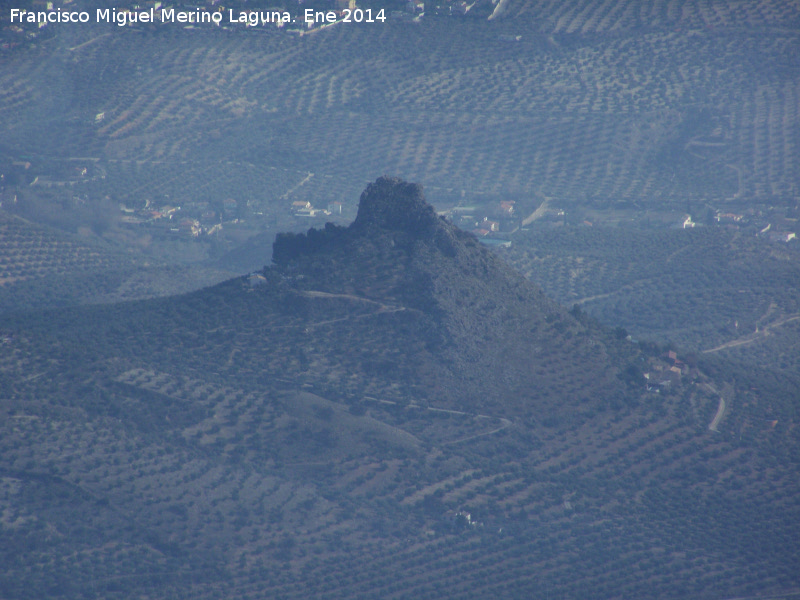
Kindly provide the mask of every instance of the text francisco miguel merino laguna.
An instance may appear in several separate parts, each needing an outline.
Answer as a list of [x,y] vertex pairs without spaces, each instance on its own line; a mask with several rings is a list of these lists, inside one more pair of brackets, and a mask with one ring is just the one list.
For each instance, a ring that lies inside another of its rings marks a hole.
[[[120,26],[158,22],[165,23],[196,24],[208,23],[218,25],[225,23],[253,26],[274,23],[278,25],[295,22],[289,11],[240,11],[228,10],[226,16],[222,11],[212,12],[200,9],[179,11],[173,8],[168,8],[134,11],[111,9],[96,9],[95,23],[113,23]],[[10,9],[11,23],[87,23],[92,19],[89,11],[67,11],[60,9],[45,11],[30,11],[23,9]],[[353,11],[347,10],[343,21],[367,22],[385,21],[384,10],[379,10],[373,17],[371,9]],[[306,8],[303,15],[303,23],[335,22],[338,18],[334,11],[321,12]]]

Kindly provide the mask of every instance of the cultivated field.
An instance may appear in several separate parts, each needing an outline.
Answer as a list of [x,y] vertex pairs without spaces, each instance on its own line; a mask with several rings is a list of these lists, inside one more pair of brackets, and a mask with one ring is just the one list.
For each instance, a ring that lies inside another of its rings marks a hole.
[[89,197],[201,199],[232,197],[277,214],[289,200],[353,202],[365,182],[384,172],[424,183],[433,201],[449,203],[499,197],[534,199],[553,198],[565,204],[599,206],[630,201],[657,211],[684,205],[688,199],[720,203],[734,198],[764,204],[797,197],[798,69],[791,59],[798,51],[797,3],[707,4],[671,1],[643,5],[612,1],[579,3],[509,2],[508,18],[488,22],[451,19],[335,28],[298,38],[269,30],[263,33],[176,29],[115,31],[66,29],[41,48],[22,48],[10,55],[0,83],[6,154],[29,156],[42,170],[57,162],[91,159],[106,171],[106,179],[81,184]]

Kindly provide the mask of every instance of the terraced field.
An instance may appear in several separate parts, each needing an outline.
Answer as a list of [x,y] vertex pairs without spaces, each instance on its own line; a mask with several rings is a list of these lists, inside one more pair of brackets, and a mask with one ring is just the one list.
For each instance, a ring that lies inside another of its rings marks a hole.
[[35,278],[51,277],[77,271],[89,272],[94,270],[107,269],[120,266],[121,258],[99,248],[79,244],[70,237],[40,228],[0,213],[0,247],[2,251],[0,262],[0,285]]
[[[9,597],[80,597],[88,590],[107,598],[146,595],[189,597],[383,598],[388,597],[547,598],[553,595],[650,598],[791,596],[797,588],[798,493],[797,384],[774,368],[749,369],[667,353],[653,343],[636,346],[621,333],[602,329],[580,311],[560,309],[473,239],[437,217],[415,186],[384,178],[366,190],[354,226],[280,237],[274,266],[255,284],[244,277],[181,297],[4,317],[0,322],[0,457],[0,565],[0,589]],[[638,252],[687,260],[719,231],[706,230],[687,240],[634,238]],[[606,255],[631,239],[581,236],[582,228],[564,228],[595,264],[622,265]],[[413,217],[424,218],[437,235],[414,235],[386,214],[401,204]],[[640,271],[634,266],[606,271],[619,281]],[[732,239],[746,258],[755,240]]]
[[[792,462],[768,462],[789,440],[789,431],[753,417],[743,431],[748,443],[739,442],[741,421],[723,421],[718,435],[707,431],[718,399],[711,391],[696,390],[689,398],[652,396],[652,406],[603,415],[577,429],[530,428],[522,422],[465,444],[445,443],[472,427],[471,418],[389,406],[365,398],[363,414],[309,393],[244,389],[111,361],[96,372],[92,391],[85,387],[80,406],[62,406],[60,416],[43,417],[39,403],[5,403],[3,424],[2,535],[15,548],[25,539],[26,552],[4,556],[3,590],[17,596],[26,588],[66,598],[89,586],[107,597],[158,590],[182,597],[309,597],[484,597],[495,594],[546,598],[553,593],[674,597],[724,590],[750,595],[791,590],[796,574],[794,559],[797,485]],[[5,379],[23,369],[29,379],[14,378],[15,395],[29,388],[67,398],[71,384],[53,380],[50,364],[31,362],[30,340],[18,338],[4,342],[9,351],[0,365]],[[72,516],[67,529],[61,504],[67,502]]]
[[[311,183],[292,192],[293,199],[317,202],[322,197],[345,201],[356,197],[364,182],[384,172],[426,184],[434,201],[449,202],[500,196],[534,199],[548,197],[573,205],[626,202],[657,209],[675,208],[690,199],[720,202],[734,198],[766,203],[796,196],[798,68],[790,58],[798,53],[798,3],[705,3],[669,1],[640,4],[610,1],[577,3],[509,2],[508,18],[484,22],[451,20],[344,27],[302,36],[199,30],[115,31],[109,36],[87,28],[60,33],[49,47],[21,51],[12,57],[0,109],[10,116],[3,130],[7,150],[40,161],[92,157],[107,171],[107,179],[87,185],[98,197],[112,189],[122,194],[168,194],[172,197],[232,197],[280,211],[287,192],[311,172]],[[139,166],[120,175],[115,161]],[[60,103],[51,98],[55,89],[63,90]],[[81,46],[82,35],[95,42]]]
[[554,0],[509,0],[503,16],[508,19],[521,19],[538,30],[559,33],[581,33],[585,34],[619,32],[642,27],[649,28],[733,28],[745,26],[785,26],[796,25],[800,16],[800,9],[796,3],[773,0],[762,2],[718,2],[711,4],[690,0],[655,0],[634,4],[618,0],[607,0],[601,1],[583,0],[565,5]]
[[[436,284],[467,342],[502,366],[541,351],[530,388],[582,414],[542,415],[519,403],[520,389],[500,399],[506,380],[492,370],[467,374],[492,393],[470,392],[471,379],[442,387],[430,342],[404,317],[423,312],[375,298],[381,287],[402,288],[371,246],[362,252],[374,282],[356,273],[336,290],[305,289],[289,270],[280,276],[301,291],[275,299],[243,280],[189,300],[2,317],[0,330],[0,593],[2,597],[347,598],[663,598],[798,597],[800,503],[796,392],[800,383],[796,251],[718,229],[666,231],[535,226],[502,252],[553,297],[575,309],[569,319],[546,321],[535,334],[549,342],[501,352],[502,310],[519,298],[462,307],[469,293],[446,295],[458,278]],[[231,197],[246,208],[253,233],[289,221],[291,201],[343,202],[351,214],[365,182],[387,172],[421,182],[441,206],[513,199],[527,211],[546,199],[572,214],[624,205],[633,211],[684,211],[686,206],[797,204],[799,2],[597,1],[508,0],[504,15],[487,22],[448,19],[335,28],[303,36],[221,30],[62,28],[51,39],[4,54],[0,77],[0,161],[32,163],[21,179],[0,192],[56,205],[220,202]],[[0,214],[0,312],[150,296],[191,289],[225,274],[184,267],[143,267],[140,231],[126,238],[130,254],[51,232]],[[658,388],[643,374],[668,348],[625,341],[625,335],[673,345],[696,375]],[[610,367],[597,336],[626,349],[637,361]],[[626,385],[626,374],[639,391],[601,406],[599,388]],[[583,312],[621,329],[603,333]]]
[[796,248],[769,242],[744,233],[713,229],[636,231],[629,228],[601,228],[571,228],[533,231],[517,238],[514,247],[504,252],[530,278],[565,305],[575,304],[605,322],[625,327],[634,335],[653,340],[670,341],[693,351],[706,351],[798,314],[800,307],[795,282],[799,276]]
[[150,261],[131,256],[108,244],[100,244],[89,238],[82,239],[59,231],[39,226],[0,212],[0,313],[49,307],[61,307],[74,304],[108,302],[151,297],[185,292],[218,282],[232,275],[222,269],[170,266],[156,260]]

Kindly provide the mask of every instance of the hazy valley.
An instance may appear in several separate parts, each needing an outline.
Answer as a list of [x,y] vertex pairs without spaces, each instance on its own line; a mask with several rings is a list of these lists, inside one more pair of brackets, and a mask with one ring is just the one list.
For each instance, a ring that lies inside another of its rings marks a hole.
[[[293,32],[275,28],[57,26],[12,28],[0,14],[0,517],[0,596],[11,598],[787,598],[800,597],[798,398],[800,394],[800,257],[798,247],[798,2],[556,2],[513,0],[497,4],[442,2],[390,6],[388,22]],[[105,2],[76,0],[70,6],[88,10]]]

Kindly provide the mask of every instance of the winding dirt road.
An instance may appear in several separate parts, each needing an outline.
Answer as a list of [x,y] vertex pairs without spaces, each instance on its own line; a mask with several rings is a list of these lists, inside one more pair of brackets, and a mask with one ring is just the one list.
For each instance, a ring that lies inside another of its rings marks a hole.
[[769,335],[771,329],[778,327],[790,322],[800,319],[800,315],[795,315],[768,325],[753,333],[720,345],[716,347],[702,351],[702,353],[710,353],[719,351],[752,343]]

